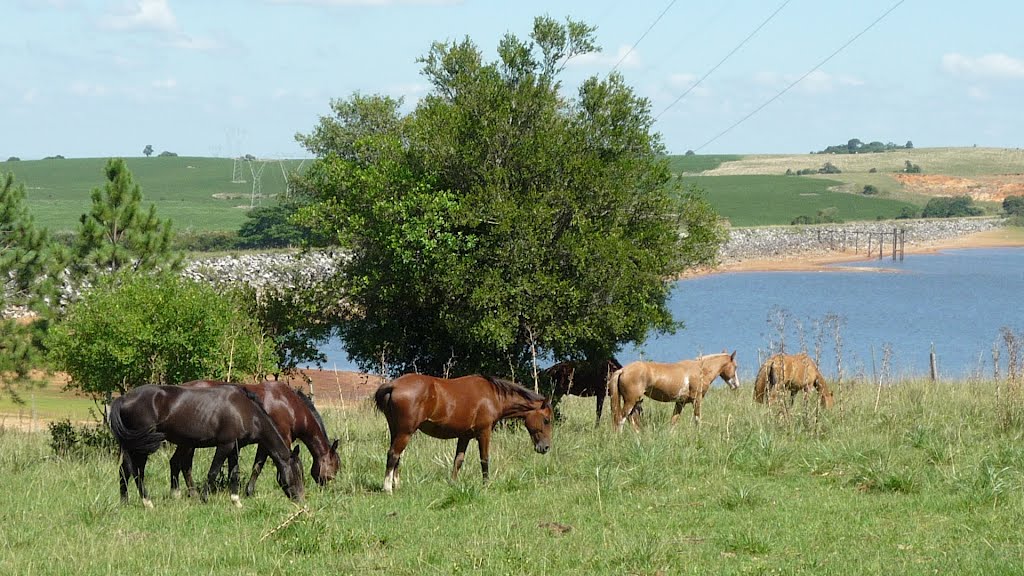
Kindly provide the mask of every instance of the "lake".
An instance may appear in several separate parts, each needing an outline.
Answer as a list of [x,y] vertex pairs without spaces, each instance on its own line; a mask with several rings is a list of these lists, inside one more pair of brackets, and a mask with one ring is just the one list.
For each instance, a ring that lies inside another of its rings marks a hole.
[[[684,322],[686,327],[672,335],[652,335],[642,347],[626,347],[617,357],[623,363],[641,359],[671,362],[705,353],[736,350],[742,385],[750,385],[764,355],[784,341],[786,351],[814,350],[820,341],[822,371],[831,378],[836,374],[835,325],[841,338],[840,357],[845,378],[857,375],[868,377],[886,372],[894,378],[929,375],[929,353],[934,347],[940,379],[957,379],[992,375],[993,345],[1000,346],[1004,375],[1006,354],[1000,330],[1005,326],[1024,338],[1024,314],[1020,305],[1024,291],[1024,248],[959,250],[925,255],[910,254],[901,262],[888,259],[841,264],[833,271],[807,272],[750,272],[719,274],[677,281],[669,303],[675,318]],[[336,338],[321,347],[328,356],[327,369],[354,370]],[[851,267],[870,271],[846,271]]]

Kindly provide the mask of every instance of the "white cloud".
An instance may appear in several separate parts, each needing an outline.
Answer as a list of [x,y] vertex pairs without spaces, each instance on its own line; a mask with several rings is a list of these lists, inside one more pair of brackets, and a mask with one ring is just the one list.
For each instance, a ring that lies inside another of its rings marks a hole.
[[640,66],[641,60],[638,51],[627,45],[621,45],[614,55],[608,54],[601,52],[594,52],[580,55],[575,57],[569,61],[569,65],[584,66],[598,66],[610,68],[617,65],[620,68],[636,68]]
[[27,104],[33,103],[36,99],[38,95],[38,89],[32,88],[23,92],[22,97],[22,101]]
[[176,32],[178,28],[177,20],[167,3],[167,0],[136,0],[128,4],[124,4],[120,10],[107,15],[102,24],[105,28],[130,31],[139,30],[155,30],[165,32]]
[[172,78],[166,78],[164,79],[160,79],[154,80],[150,83],[151,87],[158,89],[164,90],[168,90],[173,89],[177,87],[177,83],[176,79]]
[[[844,88],[861,86],[865,83],[858,78],[847,75],[835,75],[819,70],[814,70],[795,85],[794,89],[810,94],[821,94],[834,92],[835,90]],[[780,90],[793,83],[800,77],[792,74],[782,74],[766,71],[755,74],[753,78],[754,83],[774,89]]]
[[993,53],[974,58],[957,53],[949,53],[942,56],[942,68],[947,72],[956,76],[967,76],[997,78],[1024,78],[1024,60],[1015,58],[1003,53]]
[[677,98],[682,94],[686,93],[689,95],[705,97],[711,94],[710,89],[703,83],[694,87],[694,85],[699,79],[697,75],[689,73],[674,73],[669,76],[667,82],[668,89],[676,94],[673,98]]
[[990,97],[989,92],[985,88],[977,86],[970,86],[967,91],[967,95],[969,99],[977,101],[987,101]]
[[69,87],[69,91],[76,96],[106,96],[110,91],[108,87],[102,84],[91,83],[82,81],[75,81]]
[[275,4],[298,4],[316,6],[350,6],[357,7],[361,6],[378,7],[409,5],[433,5],[438,6],[457,5],[462,4],[463,0],[269,0]]

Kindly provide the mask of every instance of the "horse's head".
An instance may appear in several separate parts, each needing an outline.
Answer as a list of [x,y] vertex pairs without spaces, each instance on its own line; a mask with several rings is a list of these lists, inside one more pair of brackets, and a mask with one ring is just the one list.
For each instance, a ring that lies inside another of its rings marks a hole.
[[340,458],[337,452],[339,440],[336,439],[331,445],[326,453],[321,458],[314,458],[310,471],[311,475],[318,484],[322,486],[334,479],[340,466]]
[[737,364],[735,359],[736,351],[734,351],[727,359],[719,373],[720,377],[734,390],[739,388],[739,385],[737,373]]
[[292,451],[287,461],[278,466],[277,477],[278,484],[290,499],[297,502],[301,502],[304,498],[305,493],[303,475],[301,467],[300,450],[297,445]]
[[549,451],[551,442],[553,411],[551,403],[549,399],[545,398],[541,403],[539,407],[527,412],[524,417],[525,426],[529,432],[535,448],[536,452],[543,454]]

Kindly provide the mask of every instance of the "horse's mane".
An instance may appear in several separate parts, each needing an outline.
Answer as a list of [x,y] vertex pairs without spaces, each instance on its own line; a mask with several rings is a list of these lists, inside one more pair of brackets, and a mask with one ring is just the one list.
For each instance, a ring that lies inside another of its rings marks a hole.
[[313,415],[316,421],[324,435],[325,438],[328,437],[326,427],[319,412],[317,410],[311,397],[305,394],[304,391],[299,388],[292,388]]
[[540,394],[526,388],[511,381],[487,375],[482,376],[494,386],[498,392],[509,395],[517,395],[522,397],[531,402],[546,400],[546,397]]
[[270,417],[268,412],[267,412],[260,399],[256,394],[245,388],[242,385],[234,384],[234,387],[241,391],[244,395],[256,405],[262,413]]

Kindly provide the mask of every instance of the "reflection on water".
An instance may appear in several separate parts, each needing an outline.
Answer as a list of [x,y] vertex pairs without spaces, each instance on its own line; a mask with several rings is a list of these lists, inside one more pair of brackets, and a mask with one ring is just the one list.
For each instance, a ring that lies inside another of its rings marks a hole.
[[[624,363],[641,359],[673,361],[707,353],[737,350],[742,384],[750,385],[762,356],[783,338],[788,352],[821,347],[822,372],[831,377],[837,372],[833,330],[821,329],[827,317],[839,317],[844,377],[859,373],[869,376],[882,370],[883,356],[888,356],[889,372],[895,377],[928,375],[929,352],[934,346],[940,377],[951,379],[992,374],[992,346],[1001,344],[1000,328],[1007,327],[1020,334],[1024,329],[1024,314],[1020,305],[1024,287],[1024,249],[1020,248],[959,250],[932,255],[909,255],[902,263],[885,260],[843,265],[892,271],[881,273],[841,271],[809,272],[729,273],[678,281],[669,303],[674,316],[686,326],[674,335],[653,335],[642,347],[624,349],[618,359]],[[328,368],[354,369],[335,339],[322,348],[329,356]]]

